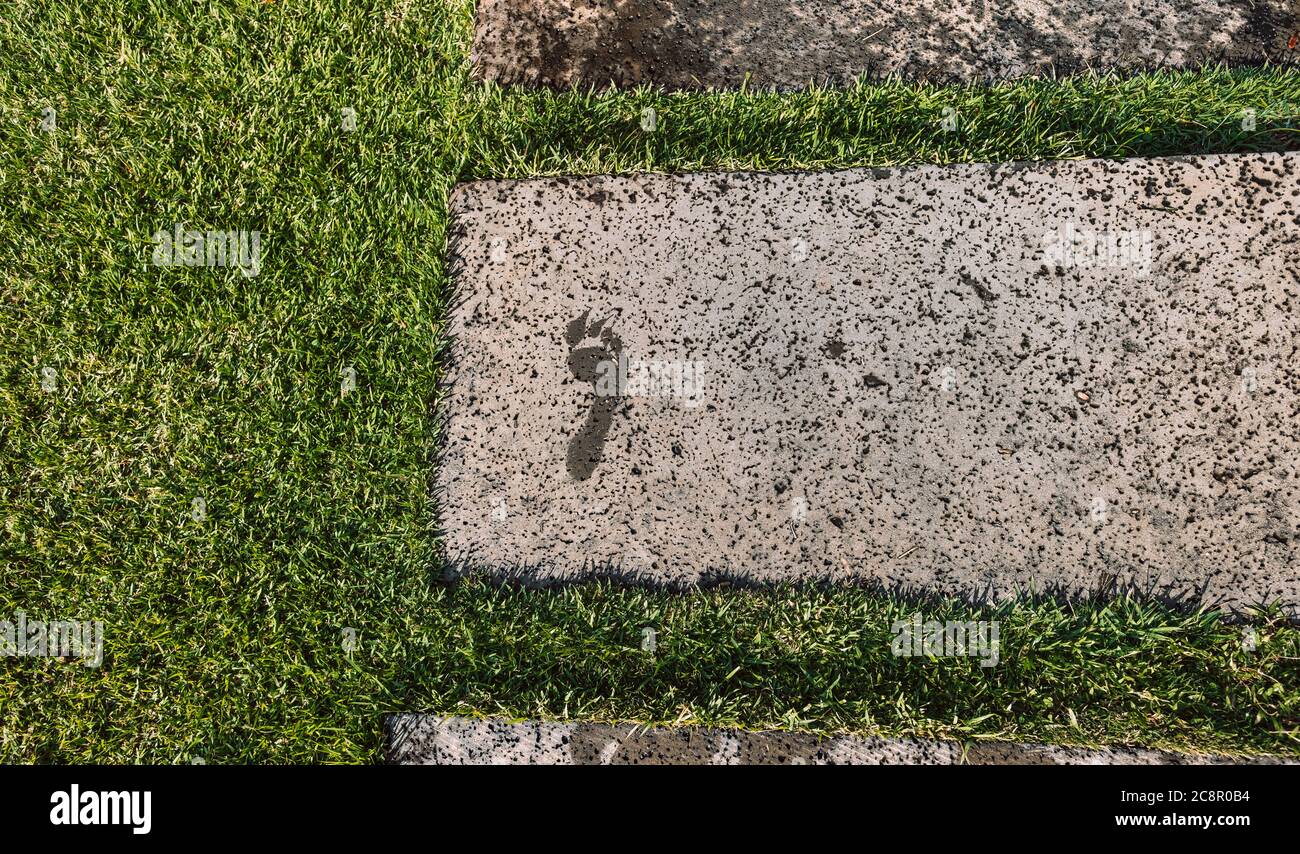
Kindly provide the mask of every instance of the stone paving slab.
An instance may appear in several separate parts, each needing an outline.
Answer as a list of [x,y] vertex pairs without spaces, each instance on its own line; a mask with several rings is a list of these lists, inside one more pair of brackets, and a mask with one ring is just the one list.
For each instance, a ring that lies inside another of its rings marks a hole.
[[452,357],[442,415],[445,440],[435,488],[449,573],[477,568],[533,584],[606,575],[676,587],[722,579],[764,582],[821,579],[995,600],[1030,591],[1070,598],[1118,588],[1235,608],[1278,598],[1297,613],[1300,528],[1300,378],[1296,373],[1300,292],[1300,153],[768,174],[708,174],[473,183],[453,193],[452,260],[460,304],[451,311]]
[[1084,4],[1062,0],[834,0],[569,0],[479,0],[472,57],[476,77],[505,84],[598,86],[652,83],[671,88],[758,86],[793,89],[814,82],[844,83],[862,74],[938,81],[1012,78],[1050,72],[1067,73],[1089,68],[1191,67],[1206,62],[1294,62],[1298,53],[1292,39],[1300,33],[1300,5],[1291,0],[1100,0]]
[[826,738],[811,734],[775,731],[761,732],[693,727],[647,728],[638,726],[464,718],[414,714],[389,715],[385,724],[387,758],[390,763],[417,765],[856,765],[1163,765],[1296,764],[1294,760],[1271,756],[1232,757],[1188,754],[1127,747],[1096,749],[999,742],[963,743],[914,739],[891,739],[842,736]]

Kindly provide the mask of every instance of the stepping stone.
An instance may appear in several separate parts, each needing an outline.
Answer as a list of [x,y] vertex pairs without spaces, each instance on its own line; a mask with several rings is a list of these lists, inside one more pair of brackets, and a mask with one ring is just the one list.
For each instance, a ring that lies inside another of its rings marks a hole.
[[476,568],[533,583],[612,575],[673,587],[722,579],[768,582],[819,579],[999,600],[1026,591],[1073,597],[1118,588],[1233,608],[1280,598],[1294,615],[1300,596],[1300,397],[1296,366],[1300,309],[1300,153],[907,168],[792,174],[708,174],[483,182],[459,186],[452,197],[452,257],[460,303],[451,313],[452,356],[443,411],[445,443],[436,483],[449,574]]
[[999,742],[963,743],[914,739],[863,738],[844,736],[825,738],[810,734],[790,732],[761,732],[693,727],[647,728],[640,726],[460,718],[417,714],[390,715],[385,722],[387,760],[391,763],[417,765],[677,765],[681,764],[752,765],[826,764],[886,765],[1063,765],[1086,764],[1147,765],[1296,764],[1293,760],[1271,756],[1234,757],[1190,754],[1134,748],[1093,749]]
[[1085,4],[1063,0],[990,0],[976,3],[935,0],[587,0],[559,3],[548,0],[480,0],[472,56],[476,77],[504,84],[596,87],[650,83],[670,88],[757,86],[783,88],[802,87],[811,82],[845,83],[862,74],[937,81],[1008,78],[1085,69],[1134,69],[1153,66],[1191,67],[1206,62],[1296,61],[1295,37],[1300,33],[1300,6],[1291,0],[1101,0]]

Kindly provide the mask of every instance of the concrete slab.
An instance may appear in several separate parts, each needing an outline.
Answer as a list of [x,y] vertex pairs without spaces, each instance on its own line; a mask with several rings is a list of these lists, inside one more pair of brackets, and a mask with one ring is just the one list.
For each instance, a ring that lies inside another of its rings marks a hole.
[[1277,598],[1298,611],[1300,380],[1296,370],[1300,300],[1300,153],[841,171],[810,174],[708,174],[474,183],[454,192],[452,254],[460,305],[451,312],[453,356],[443,414],[445,442],[436,488],[449,572],[477,567],[533,583],[606,575],[675,586],[717,579],[847,581],[995,599],[1031,591],[1070,597],[1116,587],[1235,608]]
[[1295,764],[1294,760],[1270,756],[1233,757],[1189,754],[1123,747],[1096,749],[999,742],[964,743],[913,739],[890,739],[841,736],[826,738],[810,734],[774,731],[761,732],[693,727],[647,728],[638,726],[534,721],[517,722],[414,714],[390,715],[385,722],[387,760],[391,763],[417,765],[820,765],[1154,765]]
[[1087,68],[1187,67],[1221,59],[1231,62],[1294,61],[1298,55],[1291,39],[1300,33],[1300,6],[1292,0],[1101,0],[1086,4],[1056,0],[635,0],[480,0],[472,57],[476,76],[504,84],[601,86],[652,83],[671,88],[751,86],[789,88],[816,82],[842,83],[863,74],[940,81],[1013,78],[1052,71],[1071,72]]

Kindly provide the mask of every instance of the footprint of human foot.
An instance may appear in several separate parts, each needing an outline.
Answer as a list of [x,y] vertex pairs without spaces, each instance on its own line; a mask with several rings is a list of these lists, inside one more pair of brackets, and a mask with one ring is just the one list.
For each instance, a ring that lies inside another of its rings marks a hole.
[[617,392],[622,390],[601,388],[596,385],[608,370],[614,370],[623,348],[621,339],[608,327],[608,320],[589,321],[590,309],[568,324],[564,338],[569,347],[568,366],[574,377],[581,382],[592,384],[592,402],[584,423],[570,440],[567,456],[567,471],[578,482],[589,479],[602,456],[605,442],[619,398]]

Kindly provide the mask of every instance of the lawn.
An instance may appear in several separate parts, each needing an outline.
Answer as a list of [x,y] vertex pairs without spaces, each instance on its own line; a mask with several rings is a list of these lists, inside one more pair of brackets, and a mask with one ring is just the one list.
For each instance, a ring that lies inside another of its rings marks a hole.
[[[468,81],[469,0],[176,3],[94,0],[71,4],[13,0],[0,13],[0,615],[104,621],[107,653],[98,669],[56,659],[0,658],[0,760],[30,762],[368,762],[380,758],[380,715],[393,710],[698,723],[1084,743],[1112,740],[1198,749],[1300,751],[1300,631],[1267,611],[1256,620],[1257,649],[1242,649],[1242,626],[1141,602],[1014,603],[992,612],[946,602],[905,603],[871,590],[715,589],[682,595],[593,584],[543,593],[441,581],[431,480],[441,327],[450,289],[444,260],[447,194],[458,181],[543,175],[714,169],[798,169],[917,163],[1300,149],[1300,71],[1267,69],[1030,81],[988,88],[865,82],[849,90],[796,93],[511,93]],[[927,616],[1002,620],[1002,666],[984,669],[967,659],[898,659],[889,654],[889,621],[919,609]],[[154,235],[179,223],[189,229],[259,231],[261,270],[153,266]],[[658,629],[655,655],[640,650],[642,627]],[[653,134],[639,126],[646,106],[659,115]]]

